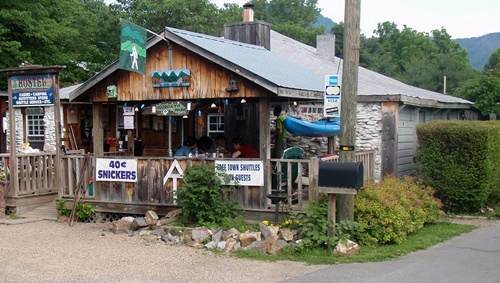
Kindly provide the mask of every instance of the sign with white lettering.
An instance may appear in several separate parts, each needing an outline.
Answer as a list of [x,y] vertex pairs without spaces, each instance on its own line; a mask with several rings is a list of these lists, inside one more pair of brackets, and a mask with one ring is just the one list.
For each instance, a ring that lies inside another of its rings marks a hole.
[[12,91],[12,107],[18,107],[35,106],[50,105],[54,105],[54,87],[52,78],[52,74],[34,74],[32,75],[24,75],[12,76],[10,80]]
[[100,158],[96,158],[96,181],[103,181],[126,182],[137,182],[137,160],[133,159],[122,159]]
[[227,160],[215,160],[215,170],[219,170],[227,174],[231,183],[228,184],[233,185],[237,184],[243,186],[264,186],[264,170],[262,161],[249,161]]

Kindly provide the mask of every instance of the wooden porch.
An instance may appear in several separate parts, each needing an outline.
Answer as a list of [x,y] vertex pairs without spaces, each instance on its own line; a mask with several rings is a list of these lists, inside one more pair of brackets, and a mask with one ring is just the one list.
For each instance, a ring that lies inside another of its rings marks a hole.
[[[84,169],[84,154],[61,155],[61,179],[56,181],[54,171],[55,154],[49,153],[38,154],[19,154],[19,190],[15,191],[9,188],[14,187],[10,181],[7,193],[7,213],[15,213],[21,216],[37,207],[52,202],[57,198],[73,201],[79,180],[81,179],[80,189],[85,189],[84,201],[94,206],[97,213],[108,215],[99,217],[97,221],[114,220],[112,214],[121,215],[142,215],[148,210],[154,210],[160,215],[164,215],[170,211],[179,207],[175,202],[174,193],[175,188],[173,179],[166,179],[165,185],[163,181],[175,159],[183,170],[196,165],[213,164],[216,159],[210,158],[186,158],[136,157],[138,164],[138,179],[137,183],[113,182],[93,182],[95,159],[91,155],[89,165]],[[238,201],[244,209],[247,216],[252,218],[251,214],[256,213],[260,215],[273,215],[276,206],[266,196],[273,193],[273,179],[277,176],[272,172],[278,172],[286,165],[288,175],[292,177],[292,167],[296,166],[298,173],[296,180],[289,178],[284,188],[289,198],[280,209],[284,211],[300,211],[307,203],[309,199],[318,199],[318,193],[311,188],[317,187],[319,162],[318,158],[314,157],[310,159],[270,159],[264,161],[266,185],[262,187],[258,186],[235,187],[230,197]],[[356,156],[357,162],[364,162],[364,180],[370,180],[374,178],[373,157],[373,151],[357,152]],[[9,165],[9,154],[0,154],[0,159],[3,164]],[[337,162],[339,157],[333,156],[322,160],[321,162]],[[119,157],[125,159],[135,157]],[[11,170],[7,165],[7,173]]]

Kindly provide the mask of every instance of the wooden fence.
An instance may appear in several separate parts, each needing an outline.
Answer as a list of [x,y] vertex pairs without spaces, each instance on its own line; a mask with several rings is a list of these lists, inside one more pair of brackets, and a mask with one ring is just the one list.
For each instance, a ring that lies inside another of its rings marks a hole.
[[18,190],[15,190],[10,175],[12,168],[10,169],[9,154],[0,154],[1,165],[4,169],[9,179],[9,188],[7,196],[16,198],[26,196],[40,195],[53,192],[56,192],[59,184],[55,178],[54,169],[56,154],[51,152],[44,152],[40,153],[17,153],[18,163],[18,178],[17,182],[19,182]]
[[[86,193],[85,198],[95,204],[99,204],[99,209],[105,210],[111,209],[115,212],[143,213],[152,207],[158,208],[164,206],[171,207],[176,206],[174,195],[174,190],[182,184],[182,180],[178,179],[178,185],[172,177],[164,182],[165,176],[176,160],[182,171],[194,165],[213,164],[216,159],[210,158],[184,158],[130,157],[121,156],[114,158],[127,159],[136,159],[138,164],[138,179],[137,183],[113,182],[93,182],[95,160],[93,156],[84,171],[83,166],[85,154],[63,155],[61,159],[61,180],[55,180],[54,171],[55,153],[36,154],[18,154],[20,172],[19,177],[19,192],[9,191],[8,196],[15,197],[58,191],[59,198],[70,199],[74,197],[78,182],[81,177],[80,189],[85,189]],[[267,195],[273,193],[273,182],[279,183],[280,190],[289,196],[288,206],[303,207],[309,199],[313,199],[318,195],[312,188],[317,185],[319,162],[317,158],[309,159],[271,159],[264,161],[267,187],[253,186],[236,187],[230,197],[236,200],[246,209],[271,209],[273,205]],[[356,153],[356,160],[364,163],[364,175],[366,181],[374,178],[374,161],[373,151]],[[280,176],[275,172],[282,172],[283,166],[287,167],[287,176],[293,176],[293,167],[297,168],[297,179],[288,178],[285,183],[275,180]],[[0,154],[0,161],[6,166],[8,174],[9,169],[8,154]],[[328,162],[337,162],[339,157],[329,157],[321,161]]]

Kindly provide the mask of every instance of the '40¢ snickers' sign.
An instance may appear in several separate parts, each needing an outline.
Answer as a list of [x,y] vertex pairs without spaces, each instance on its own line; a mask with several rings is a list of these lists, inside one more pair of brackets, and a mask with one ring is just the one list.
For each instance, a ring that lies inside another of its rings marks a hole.
[[137,182],[137,160],[133,159],[121,159],[101,158],[97,158],[96,163],[96,181],[103,181],[126,182]]

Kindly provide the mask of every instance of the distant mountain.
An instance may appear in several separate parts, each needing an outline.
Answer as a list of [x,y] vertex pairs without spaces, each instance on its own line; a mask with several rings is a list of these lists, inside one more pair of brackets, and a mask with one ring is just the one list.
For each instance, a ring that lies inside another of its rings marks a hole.
[[488,34],[478,37],[455,39],[451,40],[458,43],[469,53],[468,56],[471,66],[483,71],[484,66],[493,52],[500,47],[500,32]]
[[334,22],[329,18],[325,17],[321,14],[319,14],[316,22],[312,24],[314,25],[312,26],[319,26],[323,25],[326,27],[325,30],[325,34],[331,33],[330,32],[331,28],[337,24]]

